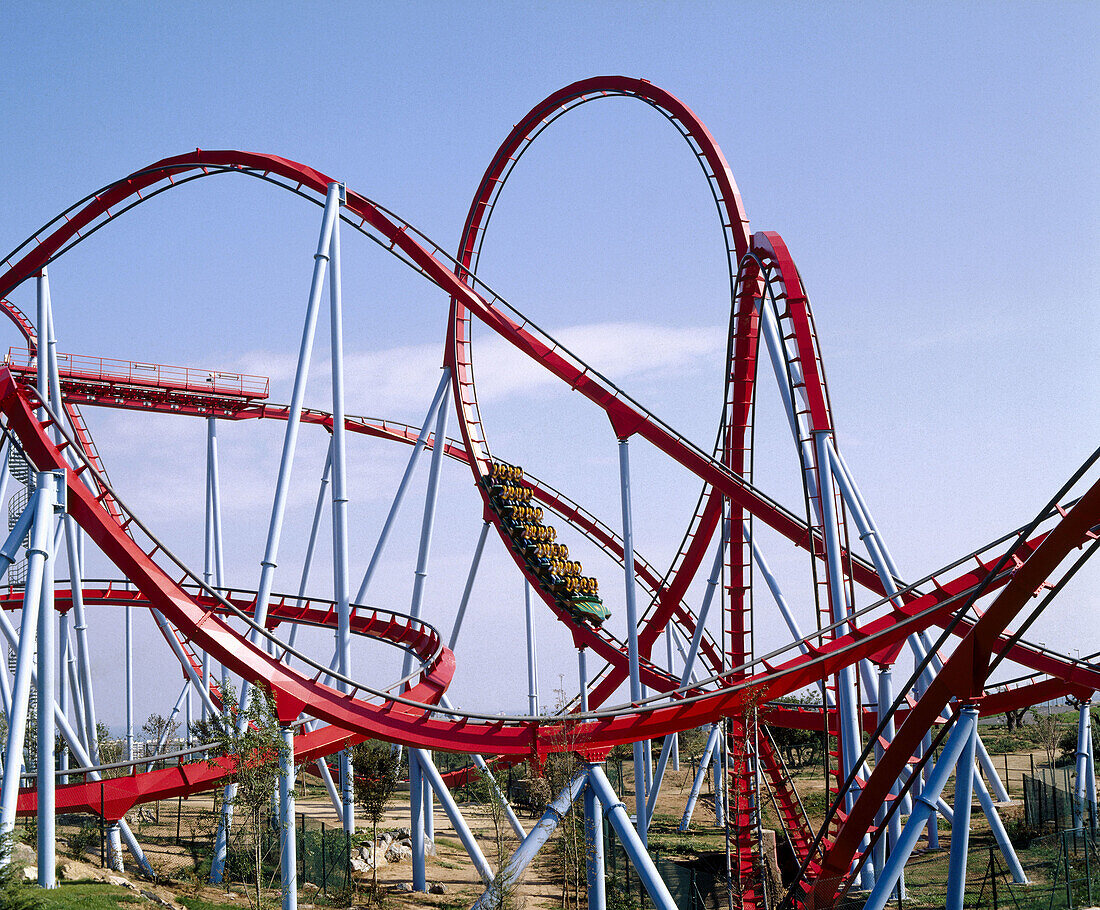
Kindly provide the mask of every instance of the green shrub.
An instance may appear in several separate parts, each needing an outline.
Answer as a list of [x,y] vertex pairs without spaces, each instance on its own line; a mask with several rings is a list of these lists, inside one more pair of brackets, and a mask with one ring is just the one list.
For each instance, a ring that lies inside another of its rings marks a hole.
[[[45,906],[41,890],[25,881],[20,867],[10,861],[0,865],[0,907],[4,910],[42,910]],[[10,855],[11,837],[6,835],[0,838],[0,854]]]
[[100,843],[100,830],[96,823],[86,822],[81,825],[80,829],[69,838],[69,847],[79,859],[87,852],[94,852],[98,850]]

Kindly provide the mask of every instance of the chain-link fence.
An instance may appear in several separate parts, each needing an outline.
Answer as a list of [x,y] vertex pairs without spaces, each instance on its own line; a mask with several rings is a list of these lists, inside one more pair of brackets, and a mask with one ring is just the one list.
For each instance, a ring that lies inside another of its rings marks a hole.
[[[660,850],[652,850],[651,855],[660,874],[679,910],[724,910],[727,906],[727,893],[724,855],[710,855],[691,860],[664,856]],[[652,907],[652,902],[608,820],[604,819],[604,847],[606,874],[606,899],[608,910],[629,910]]]
[[1028,826],[1037,829],[1052,827],[1056,830],[1069,829],[1082,825],[1093,828],[1097,823],[1092,806],[1087,800],[1079,800],[1073,790],[1071,777],[1056,771],[1040,771],[1035,775],[1024,775],[1023,783],[1024,817]]
[[[125,818],[160,883],[209,882],[221,813],[220,794],[189,799],[180,798],[143,804],[131,810]],[[299,888],[308,884],[327,894],[346,892],[352,885],[353,844],[351,836],[338,826],[299,813],[295,819]],[[259,819],[235,818],[228,841],[222,882],[227,887],[254,887],[258,861],[261,888],[279,887],[280,835],[278,815],[266,810]],[[101,815],[59,814],[56,820],[58,842],[80,860],[106,869],[111,864],[110,825]],[[23,840],[34,843],[35,818],[25,816],[20,822]],[[123,858],[126,868],[133,868],[134,860],[127,853]]]

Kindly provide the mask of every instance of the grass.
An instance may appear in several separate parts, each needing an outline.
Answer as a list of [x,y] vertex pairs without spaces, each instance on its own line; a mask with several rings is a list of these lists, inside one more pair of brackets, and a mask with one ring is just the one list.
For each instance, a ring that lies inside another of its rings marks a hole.
[[[159,906],[127,888],[96,882],[62,882],[58,888],[40,892],[47,910],[141,910]],[[176,898],[177,902],[191,910],[240,910],[239,906],[208,901],[195,895],[183,895]]]
[[240,906],[211,902],[195,895],[176,896],[176,902],[184,906],[190,910],[240,910]]
[[725,838],[723,831],[712,827],[708,828],[705,822],[696,821],[695,827],[687,832],[679,832],[678,827],[680,820],[671,816],[656,813],[648,832],[649,849],[667,854],[686,855],[693,855],[724,850]]
[[52,910],[116,910],[138,906],[156,906],[144,898],[125,888],[101,883],[80,883],[61,883],[58,888],[40,892],[46,907]]

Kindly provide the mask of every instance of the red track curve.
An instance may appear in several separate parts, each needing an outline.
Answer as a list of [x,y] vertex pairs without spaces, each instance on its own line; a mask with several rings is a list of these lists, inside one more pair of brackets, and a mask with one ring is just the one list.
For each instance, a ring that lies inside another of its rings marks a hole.
[[[445,649],[424,672],[419,697],[370,699],[362,685],[351,697],[285,666],[242,639],[212,608],[191,595],[125,532],[133,516],[120,523],[69,469],[69,512],[130,581],[193,643],[245,678],[272,691],[281,720],[290,722],[304,711],[343,729],[427,748],[522,756],[578,748],[600,750],[617,743],[658,736],[734,714],[750,702],[794,691],[860,659],[884,653],[913,632],[949,618],[958,599],[990,579],[986,563],[924,594],[909,592],[902,603],[852,631],[750,677],[741,666],[720,681],[726,688],[669,703],[658,701],[596,716],[550,721],[504,718],[486,721],[470,714],[455,722],[432,716],[432,706],[446,687],[445,663],[454,659]],[[469,359],[460,355],[471,315],[604,410],[620,438],[639,435],[701,479],[709,490],[692,546],[665,592],[687,585],[716,526],[723,496],[732,503],[734,516],[752,515],[804,549],[817,553],[819,542],[806,523],[764,496],[747,481],[744,442],[755,379],[756,325],[751,274],[735,301],[730,369],[732,417],[720,462],[700,451],[529,323],[514,318],[503,301],[481,295],[468,272],[454,268],[406,224],[358,194],[348,192],[347,209],[364,229],[450,295],[453,311],[449,351],[466,450],[475,475],[484,471],[488,455],[476,410]],[[953,652],[937,684],[913,707],[823,861],[823,882],[844,874],[888,782],[891,767],[913,753],[915,731],[927,729],[950,698],[979,698],[989,657],[1001,644],[1006,626],[1073,547],[1082,546],[1100,519],[1100,485],[1095,485],[1049,532],[1018,547],[1015,568],[991,581],[1003,589]],[[158,162],[104,190],[47,235],[41,232],[9,258],[0,280],[0,299],[76,241],[134,203],[130,200],[209,173],[234,170],[287,181],[320,196],[331,180],[314,169],[277,157],[240,152],[196,152]],[[756,235],[750,245],[732,178],[719,197],[733,213],[726,227],[740,237],[735,253],[767,255],[782,273],[814,430],[832,429],[808,305],[790,257],[777,235]],[[5,371],[0,376],[0,411],[39,470],[66,470],[63,456],[33,415],[34,397]],[[571,85],[543,103],[545,110],[590,93],[635,94],[684,123],[694,116],[674,98],[639,80],[609,77]],[[1013,644],[1011,655],[1027,667],[1058,673],[1067,684],[1100,689],[1099,673]],[[577,636],[621,670],[622,650],[590,628],[573,624]],[[661,599],[642,632],[648,650],[670,617],[678,597],[667,607]],[[869,589],[883,595],[881,583],[868,563],[852,559],[853,578]],[[469,263],[480,214],[476,197],[464,241],[462,266]],[[719,178],[729,171],[704,127],[699,131],[712,145],[700,150]],[[518,147],[536,125],[530,115],[511,137]],[[507,156],[490,166],[505,171]],[[747,653],[734,642],[734,657]],[[832,898],[819,888],[818,900]]]

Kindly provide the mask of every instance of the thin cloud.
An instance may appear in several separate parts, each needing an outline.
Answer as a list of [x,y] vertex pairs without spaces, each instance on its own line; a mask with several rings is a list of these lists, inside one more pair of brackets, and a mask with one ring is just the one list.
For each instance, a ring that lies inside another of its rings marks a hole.
[[[725,328],[715,326],[689,327],[623,322],[568,326],[551,332],[557,340],[592,367],[615,382],[629,387],[631,381],[702,370],[714,371],[715,360],[726,348]],[[348,411],[391,417],[414,414],[425,408],[439,378],[443,354],[439,344],[420,344],[346,354]],[[474,373],[479,399],[485,402],[534,393],[560,383],[549,372],[500,337],[483,337],[474,339]],[[271,377],[274,395],[288,396],[297,358],[294,354],[253,351],[238,360],[238,369]],[[328,388],[329,364],[327,357],[315,357],[310,373],[311,400],[318,403]]]

